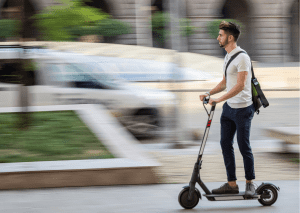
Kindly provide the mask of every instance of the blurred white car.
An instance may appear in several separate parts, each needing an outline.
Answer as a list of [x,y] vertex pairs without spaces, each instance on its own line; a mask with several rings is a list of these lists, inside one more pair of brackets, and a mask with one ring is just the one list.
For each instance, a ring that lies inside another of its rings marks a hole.
[[155,89],[147,89],[124,80],[113,74],[114,64],[110,63],[104,65],[98,61],[89,60],[89,57],[73,54],[72,57],[67,57],[68,54],[62,54],[60,58],[41,60],[39,61],[40,67],[40,71],[38,75],[43,85],[51,86],[51,93],[55,96],[54,100],[55,104],[100,104],[105,105],[114,116],[118,118],[121,123],[134,135],[138,137],[158,136],[162,131],[169,117],[167,114],[175,103],[175,95],[167,91]]
[[[174,107],[175,101],[175,96],[172,92],[154,89],[147,89],[121,79],[117,75],[115,71],[118,59],[107,62],[102,58],[92,57],[76,54],[53,51],[37,50],[27,50],[26,56],[19,53],[23,50],[16,48],[0,48],[0,53],[1,59],[22,58],[32,58],[37,62],[38,68],[36,75],[36,80],[38,85],[30,86],[29,91],[31,95],[30,101],[30,105],[51,105],[74,104],[101,104],[107,107],[113,116],[117,117],[122,124],[134,135],[138,137],[148,136],[156,136],[160,134],[167,123],[170,117],[167,113]],[[1,94],[3,99],[7,101],[0,103],[1,106],[17,106],[17,98],[18,94],[17,89],[10,89]],[[11,85],[13,88],[17,85]]]
[[52,89],[53,94],[56,96],[56,104],[104,104],[111,112],[115,116],[124,124],[126,128],[136,136],[149,136],[157,134],[163,123],[162,114],[163,108],[171,106],[174,102],[174,95],[169,92],[152,89],[145,89],[121,80],[110,74],[105,72],[96,72],[97,68],[94,66],[88,64],[78,63],[67,64],[51,63],[47,63],[44,67],[47,72],[46,78],[48,78],[48,85],[55,85]]

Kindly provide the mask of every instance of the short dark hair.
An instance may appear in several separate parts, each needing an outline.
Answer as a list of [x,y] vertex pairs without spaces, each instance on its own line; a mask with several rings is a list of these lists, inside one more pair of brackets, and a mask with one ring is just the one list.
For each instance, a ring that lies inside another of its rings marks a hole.
[[237,41],[241,32],[240,31],[240,26],[235,23],[232,22],[222,21],[219,26],[220,31],[221,30],[224,30],[226,34],[229,34],[233,36],[235,41]]

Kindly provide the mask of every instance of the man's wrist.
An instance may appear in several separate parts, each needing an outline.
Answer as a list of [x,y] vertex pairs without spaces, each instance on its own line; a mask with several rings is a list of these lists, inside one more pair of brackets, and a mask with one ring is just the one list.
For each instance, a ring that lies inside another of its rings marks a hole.
[[225,101],[227,99],[222,98],[224,97],[219,97],[217,100],[218,103]]
[[211,96],[210,92],[209,92],[204,93],[209,95],[207,96]]

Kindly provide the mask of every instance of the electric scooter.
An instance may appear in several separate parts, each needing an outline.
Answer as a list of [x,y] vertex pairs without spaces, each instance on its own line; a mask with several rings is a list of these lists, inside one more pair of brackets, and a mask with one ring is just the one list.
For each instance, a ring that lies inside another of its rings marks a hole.
[[278,197],[278,191],[280,191],[280,188],[271,183],[263,183],[259,186],[257,188],[254,195],[249,197],[250,196],[245,196],[245,192],[240,192],[237,194],[212,194],[210,190],[206,186],[203,182],[200,177],[200,171],[202,163],[202,158],[209,132],[216,105],[213,101],[211,109],[209,114],[205,105],[209,103],[209,95],[203,101],[203,105],[208,115],[208,119],[204,134],[203,139],[200,146],[200,150],[194,167],[191,179],[188,186],[184,186],[182,191],[179,193],[178,200],[181,206],[186,209],[193,209],[198,203],[200,198],[202,199],[201,195],[199,191],[195,186],[197,182],[206,194],[202,194],[210,201],[220,201],[243,200],[256,200],[264,206],[270,206],[275,203]]

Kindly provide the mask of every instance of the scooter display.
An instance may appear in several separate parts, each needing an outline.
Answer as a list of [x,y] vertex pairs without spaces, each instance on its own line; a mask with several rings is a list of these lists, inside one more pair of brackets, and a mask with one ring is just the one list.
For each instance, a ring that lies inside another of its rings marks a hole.
[[183,187],[182,191],[179,193],[178,200],[181,206],[186,209],[193,209],[199,203],[199,199],[202,199],[200,192],[196,187],[196,183],[198,183],[202,189],[206,194],[202,194],[210,201],[221,201],[244,200],[256,200],[264,206],[269,206],[273,205],[276,201],[278,197],[278,191],[280,191],[280,188],[271,183],[263,183],[259,186],[257,188],[254,195],[249,197],[250,196],[245,196],[245,192],[240,192],[237,194],[212,194],[210,190],[206,186],[203,182],[200,177],[200,171],[202,163],[202,158],[204,150],[207,140],[214,113],[216,106],[215,102],[212,103],[210,114],[205,106],[209,103],[209,95],[203,101],[203,105],[208,115],[208,120],[200,147],[200,149],[193,171],[189,185]]

